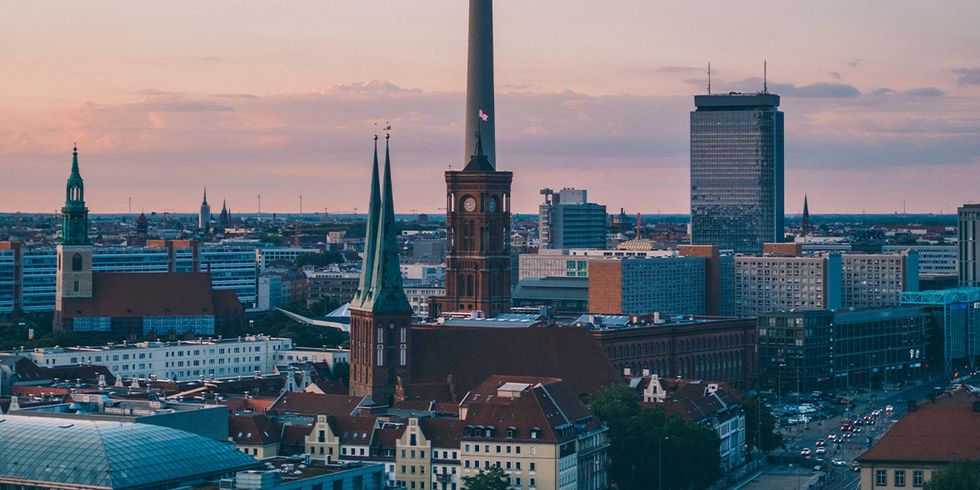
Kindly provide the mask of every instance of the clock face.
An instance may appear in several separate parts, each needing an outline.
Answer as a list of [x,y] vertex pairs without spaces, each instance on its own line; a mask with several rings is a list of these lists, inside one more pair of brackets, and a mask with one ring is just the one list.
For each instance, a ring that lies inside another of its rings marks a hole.
[[463,202],[463,206],[466,212],[473,212],[476,208],[476,201],[475,199],[471,197],[467,197]]
[[496,198],[492,197],[487,201],[487,210],[491,212],[495,212],[497,209],[497,202]]

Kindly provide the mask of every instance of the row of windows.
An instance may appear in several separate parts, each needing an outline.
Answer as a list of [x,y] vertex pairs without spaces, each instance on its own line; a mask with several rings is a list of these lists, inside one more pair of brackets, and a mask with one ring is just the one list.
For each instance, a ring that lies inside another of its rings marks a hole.
[[[906,474],[906,470],[893,470],[893,485],[897,487],[904,487],[907,485]],[[912,470],[912,487],[923,487],[925,479],[924,470]],[[888,470],[878,469],[875,475],[876,485],[881,486],[888,486]]]

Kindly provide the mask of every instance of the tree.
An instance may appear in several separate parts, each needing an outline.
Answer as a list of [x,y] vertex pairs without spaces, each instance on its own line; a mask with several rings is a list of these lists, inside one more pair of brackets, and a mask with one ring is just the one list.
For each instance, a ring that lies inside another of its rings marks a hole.
[[329,251],[322,253],[314,253],[302,254],[296,257],[294,264],[296,267],[300,268],[306,265],[311,265],[320,267],[336,263],[340,263],[344,262],[344,257],[340,252],[334,251]]
[[944,469],[934,473],[929,481],[925,483],[924,490],[976,490],[980,481],[980,460],[962,460],[951,464]]
[[744,411],[746,427],[746,443],[766,453],[782,446],[782,434],[776,432],[776,421],[771,412],[758,397],[743,397],[740,403]]
[[480,470],[477,475],[469,477],[464,477],[463,486],[464,490],[510,490],[509,479],[507,475],[501,468],[495,466],[488,469]]
[[684,420],[676,416],[668,417],[661,407],[643,408],[640,396],[634,391],[623,385],[614,385],[597,392],[590,401],[590,406],[595,414],[609,425],[610,448],[609,453],[610,465],[607,469],[611,482],[622,489],[648,489],[671,488],[700,489],[708,488],[721,477],[719,445],[721,441],[714,430]]

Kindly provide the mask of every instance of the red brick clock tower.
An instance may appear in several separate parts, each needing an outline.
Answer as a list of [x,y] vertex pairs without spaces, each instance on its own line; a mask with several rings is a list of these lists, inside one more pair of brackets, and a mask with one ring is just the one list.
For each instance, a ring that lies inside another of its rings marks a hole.
[[479,310],[488,318],[510,310],[510,283],[511,251],[510,247],[511,215],[510,203],[512,172],[495,170],[484,153],[478,135],[476,152],[462,171],[447,171],[445,175],[447,186],[447,217],[446,296],[430,298],[430,316],[435,317],[448,312],[468,312]]

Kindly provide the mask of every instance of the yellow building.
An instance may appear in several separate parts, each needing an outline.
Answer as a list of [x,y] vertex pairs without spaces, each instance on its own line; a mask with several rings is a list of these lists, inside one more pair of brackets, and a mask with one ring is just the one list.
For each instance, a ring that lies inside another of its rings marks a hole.
[[952,462],[965,459],[980,459],[980,400],[966,390],[961,389],[938,396],[934,402],[924,402],[908,413],[871,448],[856,459],[861,465],[861,490],[900,490],[922,488],[931,478],[934,472],[941,470]]
[[229,432],[229,438],[235,445],[237,449],[258,459],[264,459],[278,456],[280,443],[282,439],[282,427],[274,422],[265,415],[259,414],[236,414],[228,416]]

